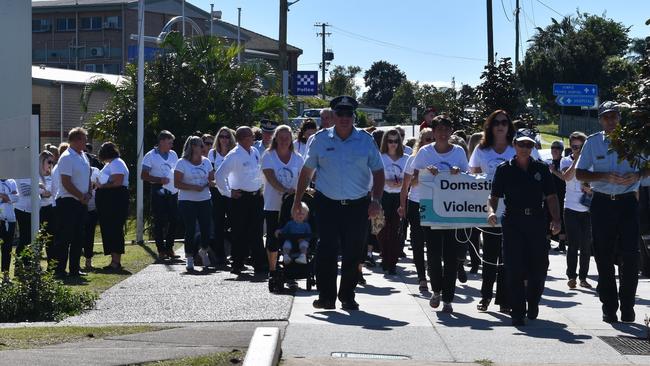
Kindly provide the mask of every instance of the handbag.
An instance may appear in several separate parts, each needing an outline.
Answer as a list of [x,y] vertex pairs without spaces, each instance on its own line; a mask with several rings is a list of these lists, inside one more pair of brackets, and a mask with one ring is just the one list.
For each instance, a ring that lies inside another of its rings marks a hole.
[[379,215],[378,215],[371,219],[371,234],[373,235],[377,235],[384,228],[385,224],[385,218],[383,210],[382,210]]
[[591,205],[593,197],[593,194],[588,194],[583,192],[582,196],[580,198],[579,202],[584,206],[589,208]]

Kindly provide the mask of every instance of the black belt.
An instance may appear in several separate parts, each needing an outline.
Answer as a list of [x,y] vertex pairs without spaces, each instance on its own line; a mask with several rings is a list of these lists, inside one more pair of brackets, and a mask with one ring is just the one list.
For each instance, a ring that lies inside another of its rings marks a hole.
[[166,195],[171,195],[176,194],[169,190],[165,188],[164,188],[162,184],[151,184],[152,191],[153,190],[162,190],[162,192]]
[[594,191],[594,196],[599,196],[605,198],[605,199],[615,201],[624,199],[630,197],[634,196],[635,198],[635,192],[629,192],[621,194],[607,194]]
[[320,192],[318,190],[315,194],[329,201],[334,202],[342,206],[348,206],[365,202],[366,201],[370,199],[366,196],[356,199],[351,199],[337,200],[331,199],[326,196]]
[[531,216],[544,215],[545,213],[544,209],[540,207],[532,208],[514,208],[506,207],[505,215],[508,216],[516,215],[527,216]]
[[260,190],[249,192],[250,191],[238,190],[234,190],[237,191],[243,196],[254,196],[261,195],[262,193],[261,188]]

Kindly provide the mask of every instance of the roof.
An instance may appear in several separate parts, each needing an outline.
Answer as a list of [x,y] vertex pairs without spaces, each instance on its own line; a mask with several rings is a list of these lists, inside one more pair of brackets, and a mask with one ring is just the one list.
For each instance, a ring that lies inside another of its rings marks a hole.
[[[32,0],[32,8],[40,9],[74,7],[89,7],[93,8],[100,7],[106,8],[120,6],[125,3],[130,8],[137,8],[139,0]],[[186,1],[185,3],[186,9],[190,9],[198,13],[202,17],[209,20],[209,13],[206,11]],[[164,4],[169,1],[180,3],[181,0],[145,0],[145,6]]]
[[99,78],[104,79],[116,86],[127,79],[123,76],[119,75],[97,73],[80,71],[65,69],[40,66],[32,66],[32,79],[72,84],[85,85]]
[[[244,46],[248,49],[271,52],[271,53],[279,51],[279,41],[261,34],[242,27],[241,30],[241,38],[245,42]],[[217,34],[232,39],[236,39],[237,30],[237,26],[221,20],[213,22]],[[302,54],[302,49],[296,47],[291,45],[287,44],[287,51],[295,53]],[[234,34],[234,38],[230,36]]]

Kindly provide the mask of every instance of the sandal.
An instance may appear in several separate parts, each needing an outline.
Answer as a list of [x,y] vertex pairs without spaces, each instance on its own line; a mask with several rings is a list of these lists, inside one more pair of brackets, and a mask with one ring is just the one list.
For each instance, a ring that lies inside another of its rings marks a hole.
[[477,305],[477,310],[480,311],[487,311],[489,305],[491,301],[491,299],[481,299]]

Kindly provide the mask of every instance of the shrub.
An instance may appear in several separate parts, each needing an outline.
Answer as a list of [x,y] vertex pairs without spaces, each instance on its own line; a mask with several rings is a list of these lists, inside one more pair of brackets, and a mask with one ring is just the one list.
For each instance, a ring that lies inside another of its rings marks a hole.
[[60,281],[54,278],[52,273],[41,268],[41,256],[43,244],[48,240],[47,234],[42,230],[35,241],[26,247],[24,251],[17,256],[15,262],[15,279],[11,282],[0,285],[0,322],[43,321],[61,320],[67,316],[75,315],[94,306],[97,295],[90,292],[74,292]]

